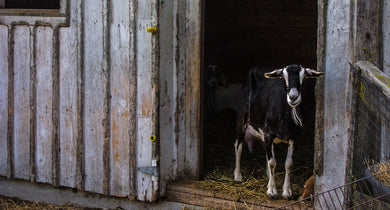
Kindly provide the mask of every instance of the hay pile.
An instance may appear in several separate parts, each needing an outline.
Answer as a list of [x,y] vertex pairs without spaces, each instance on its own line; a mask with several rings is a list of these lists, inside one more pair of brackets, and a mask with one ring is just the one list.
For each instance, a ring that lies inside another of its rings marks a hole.
[[371,161],[371,163],[369,162],[366,163],[368,166],[370,173],[374,175],[375,174],[379,174],[375,176],[377,180],[381,182],[384,185],[390,188],[390,161],[385,161],[378,163],[373,162],[375,161]]
[[39,210],[43,209],[50,210],[81,210],[92,209],[90,208],[83,208],[74,206],[69,204],[61,205],[54,205],[44,202],[34,202],[26,201],[16,198],[11,198],[0,196],[0,209],[9,210]]
[[[270,199],[266,196],[267,185],[266,160],[264,152],[259,146],[257,150],[250,154],[244,143],[241,161],[241,170],[243,178],[243,182],[239,183],[234,181],[233,175],[235,164],[235,157],[233,144],[235,140],[235,123],[236,115],[232,112],[228,110],[212,118],[205,121],[204,126],[205,131],[204,136],[204,172],[205,176],[202,181],[189,183],[194,188],[227,193],[231,195],[238,196],[242,199],[256,199],[263,202],[270,202]],[[303,188],[305,182],[313,173],[313,157],[314,145],[312,137],[311,139],[303,139],[295,150],[294,161],[294,168],[291,177],[291,185],[293,192],[293,197],[298,198],[300,190]],[[281,197],[284,178],[284,164],[287,151],[287,145],[282,143],[275,146],[275,152],[281,155],[277,155],[276,178],[278,193]]]

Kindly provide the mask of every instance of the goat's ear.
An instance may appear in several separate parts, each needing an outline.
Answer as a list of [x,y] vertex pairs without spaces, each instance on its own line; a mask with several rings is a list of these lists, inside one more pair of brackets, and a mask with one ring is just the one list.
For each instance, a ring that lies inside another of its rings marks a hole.
[[266,73],[263,75],[267,78],[273,79],[278,78],[283,78],[283,69],[279,69],[275,70],[271,72]]
[[307,79],[308,78],[315,78],[322,77],[324,74],[324,72],[320,72],[312,69],[305,69]]

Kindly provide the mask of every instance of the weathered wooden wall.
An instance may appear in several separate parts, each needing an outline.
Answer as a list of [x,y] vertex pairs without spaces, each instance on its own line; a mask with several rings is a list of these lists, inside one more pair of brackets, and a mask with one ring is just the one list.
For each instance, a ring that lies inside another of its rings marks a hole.
[[375,161],[377,162],[390,160],[390,92],[390,78],[374,65],[367,61],[359,61],[353,66],[354,72],[354,83],[356,87],[356,116],[354,145],[356,145],[353,150],[353,175],[357,178],[363,178],[365,170],[367,167],[367,161]]
[[155,200],[158,194],[158,176],[140,172],[137,167],[158,166],[158,140],[154,142],[150,141],[151,135],[159,135],[158,118],[159,99],[158,52],[158,33],[148,33],[146,29],[154,26],[158,27],[158,0],[122,0],[84,1],[70,0],[64,1],[60,11],[41,11],[39,15],[25,16],[21,13],[16,14],[9,10],[0,12],[0,176],[73,188],[103,194],[147,201]]

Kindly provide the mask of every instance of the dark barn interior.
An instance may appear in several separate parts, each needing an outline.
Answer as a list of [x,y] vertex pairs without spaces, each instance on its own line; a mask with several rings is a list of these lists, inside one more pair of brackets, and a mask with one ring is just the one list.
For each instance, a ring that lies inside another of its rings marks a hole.
[[60,0],[5,0],[5,8],[14,9],[59,9],[60,5]]
[[[228,83],[239,83],[245,80],[249,70],[255,66],[265,67],[280,68],[290,64],[300,64],[308,68],[316,69],[317,29],[317,2],[310,0],[295,1],[291,0],[267,0],[263,1],[255,0],[207,0],[205,4],[205,28],[204,51],[204,62],[205,66],[213,64],[218,66],[224,73]],[[233,144],[235,139],[235,125],[236,113],[232,110],[226,109],[210,116],[206,116],[204,122],[204,170],[205,180],[221,181],[234,185],[233,178],[235,159]],[[309,91],[305,96],[303,104],[305,110],[304,119],[304,131],[296,147],[294,158],[294,170],[292,176],[292,185],[294,196],[298,197],[299,192],[305,181],[313,174],[314,132],[315,109],[314,94],[315,81],[308,80]],[[264,152],[260,149],[250,155],[248,151],[245,144],[241,164],[243,176],[243,185],[250,180],[266,180],[266,164]],[[277,156],[277,178],[281,183],[284,178],[284,163],[286,155],[287,145],[282,143],[277,145],[275,149]],[[266,184],[256,189],[252,188],[261,194],[266,191]],[[277,190],[281,190],[280,183]]]

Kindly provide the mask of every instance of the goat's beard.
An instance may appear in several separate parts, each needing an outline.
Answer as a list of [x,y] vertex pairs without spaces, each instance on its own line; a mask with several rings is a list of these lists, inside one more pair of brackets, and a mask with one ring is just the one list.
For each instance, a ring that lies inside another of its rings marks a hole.
[[302,127],[302,119],[297,109],[296,110],[296,106],[294,107],[292,107],[291,114],[291,116],[295,124],[301,127]]

